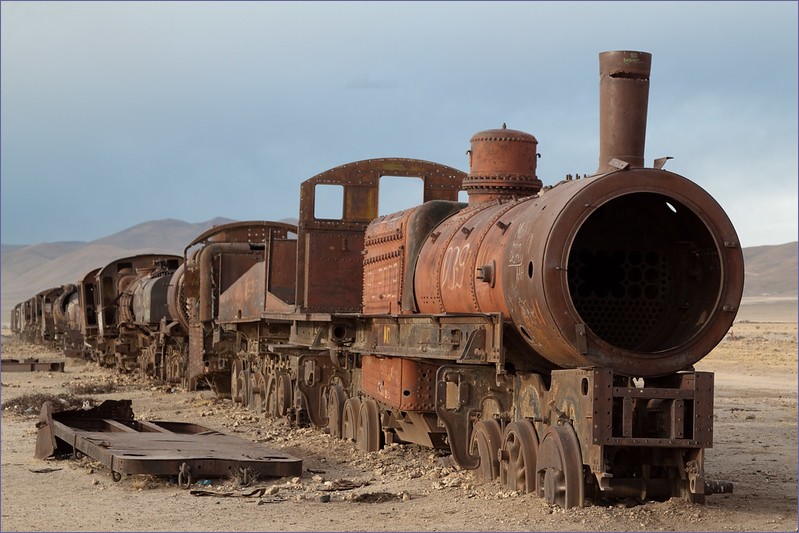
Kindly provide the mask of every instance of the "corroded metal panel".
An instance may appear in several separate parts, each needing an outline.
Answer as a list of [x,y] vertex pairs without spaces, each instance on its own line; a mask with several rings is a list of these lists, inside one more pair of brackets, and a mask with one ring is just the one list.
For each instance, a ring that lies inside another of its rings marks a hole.
[[[447,166],[413,159],[385,158],[353,162],[323,172],[304,182],[301,187],[298,246],[297,305],[306,312],[348,312],[361,310],[362,300],[364,233],[368,224],[378,216],[379,181],[382,176],[392,176],[421,178],[424,184],[424,201],[439,200],[455,201],[465,173]],[[342,187],[342,215],[340,219],[324,219],[315,217],[316,185],[336,185]]]
[[248,271],[242,275],[226,290],[220,293],[219,298],[218,321],[228,321],[246,319],[255,320],[259,319],[264,308],[264,300],[265,292],[264,287],[265,263],[261,261],[250,267]]
[[414,269],[422,246],[433,229],[441,222],[463,208],[465,204],[434,199],[415,208],[385,216],[376,220],[367,228],[363,262],[364,266],[363,293],[363,312],[367,314],[406,314],[419,311],[413,289],[414,279]]
[[295,304],[296,278],[297,250],[297,239],[290,239],[288,240],[272,240],[270,248],[267,253],[268,257],[269,271],[267,278],[268,282],[267,290],[278,299],[289,304]]
[[363,258],[361,253],[363,249],[363,233],[328,231],[318,231],[308,235],[304,242],[305,256],[312,259],[313,267],[304,274],[306,292],[303,299],[308,309],[324,311],[359,311],[361,303],[361,291],[360,282],[362,278]]
[[363,312],[369,314],[380,314],[399,313],[405,264],[404,259],[407,220],[412,211],[410,210],[379,218],[366,231],[365,246],[365,255],[363,261]]
[[362,389],[368,394],[391,407],[405,411],[433,411],[435,407],[435,379],[438,366],[402,358],[388,357],[364,356],[362,360]]

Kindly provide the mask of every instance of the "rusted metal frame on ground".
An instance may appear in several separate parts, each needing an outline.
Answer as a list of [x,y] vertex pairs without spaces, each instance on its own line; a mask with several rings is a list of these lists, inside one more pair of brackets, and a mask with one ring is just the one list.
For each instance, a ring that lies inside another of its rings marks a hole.
[[197,424],[180,422],[134,420],[129,400],[107,401],[93,409],[53,413],[51,404],[47,402],[43,405],[38,428],[36,458],[44,459],[60,449],[84,454],[102,463],[109,468],[115,481],[121,480],[121,474],[149,474],[163,476],[178,476],[180,484],[187,486],[195,479],[211,477],[225,477],[244,469],[257,476],[296,476],[302,473],[302,461],[292,456]]
[[65,363],[63,361],[59,362],[43,362],[36,358],[29,358],[27,359],[3,359],[0,362],[0,370],[7,372],[27,372],[40,371],[63,372]]

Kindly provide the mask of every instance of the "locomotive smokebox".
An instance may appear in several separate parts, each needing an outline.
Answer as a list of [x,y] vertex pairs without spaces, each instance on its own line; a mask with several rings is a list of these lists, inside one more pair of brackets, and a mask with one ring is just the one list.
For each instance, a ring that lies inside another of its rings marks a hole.
[[643,167],[651,60],[651,54],[645,52],[629,51],[611,51],[600,53],[600,153],[598,173],[605,173],[619,168],[609,162],[615,159],[628,163],[631,168]]
[[503,219],[510,226],[502,264],[502,277],[507,308],[518,331],[539,354],[561,367],[602,366],[621,374],[644,377],[661,376],[688,368],[713,350],[732,324],[743,292],[743,260],[737,234],[723,210],[708,193],[691,181],[668,171],[642,168],[617,171],[599,177],[567,182],[547,192],[542,200],[528,203],[516,213],[510,212]]
[[540,190],[543,184],[536,176],[537,140],[533,135],[520,131],[507,129],[503,123],[503,128],[479,132],[470,139],[470,172],[463,182],[464,189],[468,192],[470,204],[535,195]]

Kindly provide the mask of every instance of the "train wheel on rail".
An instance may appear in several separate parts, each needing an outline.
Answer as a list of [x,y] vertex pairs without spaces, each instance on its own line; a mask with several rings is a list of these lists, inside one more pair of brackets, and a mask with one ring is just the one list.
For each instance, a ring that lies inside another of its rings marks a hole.
[[360,413],[361,403],[358,398],[350,398],[345,401],[342,417],[342,439],[350,441],[355,441],[358,436],[358,432]]
[[367,399],[361,404],[357,435],[357,444],[359,449],[368,452],[375,452],[380,450],[382,433],[380,419],[379,409],[375,400]]
[[509,490],[530,493],[536,491],[536,467],[539,444],[537,433],[531,423],[526,420],[518,420],[507,425],[501,447],[499,468],[501,484]]
[[479,457],[479,465],[476,471],[477,476],[484,481],[491,481],[497,478],[499,474],[499,450],[502,443],[502,433],[500,425],[496,419],[478,421],[474,426],[471,436],[469,450],[470,455]]
[[327,427],[331,436],[338,439],[342,438],[342,421],[344,405],[346,401],[345,395],[341,386],[337,384],[333,384],[328,389],[328,393],[326,407],[328,422]]
[[536,470],[537,474],[537,494],[545,498],[548,503],[554,503],[565,509],[584,506],[584,484],[581,452],[578,440],[573,429],[569,426],[551,426],[545,430],[539,446]]

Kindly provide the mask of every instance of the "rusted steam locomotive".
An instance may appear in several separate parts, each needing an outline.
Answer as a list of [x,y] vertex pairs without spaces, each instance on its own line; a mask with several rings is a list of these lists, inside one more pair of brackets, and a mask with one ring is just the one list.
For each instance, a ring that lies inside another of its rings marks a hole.
[[[648,169],[643,158],[651,55],[641,52],[617,51],[600,54],[600,166],[594,176],[565,180],[545,190],[536,175],[537,140],[530,134],[505,128],[480,132],[471,138],[469,174],[435,163],[406,159],[375,159],[338,166],[302,183],[298,226],[269,222],[240,222],[214,228],[188,244],[182,256],[127,258],[90,273],[70,291],[64,287],[59,308],[65,316],[78,295],[83,340],[95,357],[194,388],[206,383],[264,415],[308,422],[371,452],[392,441],[449,449],[455,462],[511,489],[533,492],[568,509],[592,497],[682,498],[702,502],[706,494],[731,490],[731,484],[705,481],[703,454],[713,439],[713,374],[692,369],[722,339],[734,320],[743,290],[743,258],[736,232],[722,208],[696,183],[663,169],[664,158]],[[379,177],[388,175],[422,178],[425,202],[417,207],[377,218]],[[319,185],[340,187],[343,206],[339,219],[317,218],[315,206]],[[15,332],[25,332],[25,302],[12,315]],[[457,202],[460,189],[468,192],[468,203]]]

